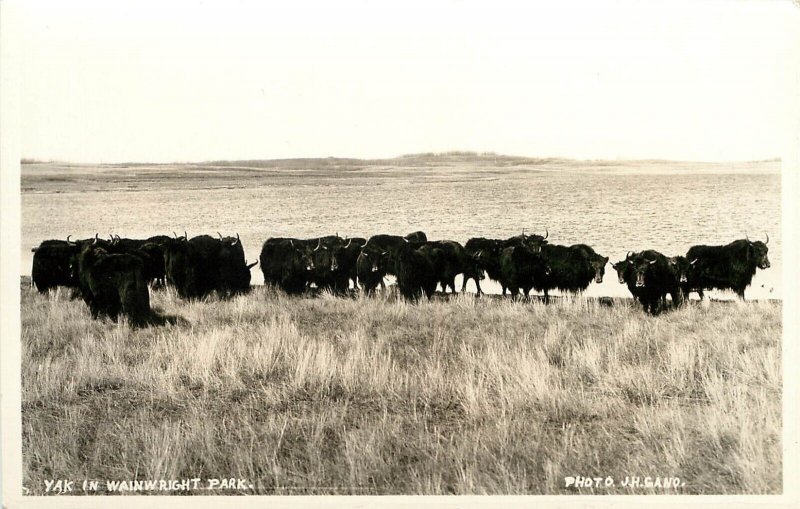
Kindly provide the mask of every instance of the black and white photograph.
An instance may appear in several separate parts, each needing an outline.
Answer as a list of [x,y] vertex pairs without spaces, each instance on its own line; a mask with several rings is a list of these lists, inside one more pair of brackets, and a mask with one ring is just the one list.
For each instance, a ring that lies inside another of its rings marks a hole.
[[387,502],[492,505],[493,496],[525,496],[519,503],[604,503],[668,503],[672,495],[698,505],[709,495],[791,495],[797,433],[796,331],[792,329],[798,257],[792,252],[800,114],[800,3],[789,1],[596,1],[272,2],[207,0],[118,2],[3,1],[3,222],[3,507],[28,507],[49,497],[120,497],[158,496],[158,506],[187,496],[258,497],[262,504],[350,504]]

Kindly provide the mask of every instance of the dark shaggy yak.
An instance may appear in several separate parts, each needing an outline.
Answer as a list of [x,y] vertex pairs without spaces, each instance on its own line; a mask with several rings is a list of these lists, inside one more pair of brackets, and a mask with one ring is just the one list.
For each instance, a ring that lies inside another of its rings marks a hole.
[[78,287],[81,296],[89,307],[93,318],[107,316],[116,321],[120,315],[126,316],[133,325],[143,325],[149,322],[152,317],[148,286],[143,273],[144,265],[140,257],[129,254],[110,254],[104,249],[94,244],[86,243],[78,256]]
[[681,285],[682,273],[686,266],[685,262],[678,257],[668,258],[655,250],[647,250],[636,253],[629,253],[624,260],[613,264],[613,268],[617,271],[620,284],[626,284],[633,297],[643,306],[644,311],[655,315],[666,309],[667,305],[666,295],[670,294],[674,308],[682,305],[684,301],[684,292]]
[[608,257],[604,257],[596,253],[593,248],[585,244],[578,244],[570,246],[570,249],[576,249],[580,251],[585,255],[595,272],[595,282],[599,284],[602,283],[605,271],[605,268],[608,263],[609,259]]
[[201,235],[190,239],[183,237],[170,240],[163,245],[165,271],[167,282],[174,287],[182,298],[195,299],[202,298],[216,292],[223,299],[248,292],[250,288],[250,269],[257,264],[247,264],[239,237],[222,237],[216,238],[206,235]]
[[70,242],[68,235],[67,240],[45,240],[38,247],[32,248],[33,256],[31,275],[31,283],[40,293],[44,293],[53,288],[60,286],[76,288],[78,284],[77,277],[77,271],[74,265],[77,260],[79,249],[76,243]]
[[[465,282],[468,279],[474,279],[478,284],[483,278],[483,272],[474,258],[468,254],[464,247],[458,242],[446,240],[428,242],[425,244],[439,250],[436,260],[438,264],[435,268],[437,275],[438,282],[441,286],[444,293],[447,293],[448,286],[452,291],[452,293],[456,293],[455,279],[458,274],[463,274]],[[463,292],[464,286],[461,287]]]
[[288,238],[269,238],[263,244],[259,259],[260,266],[264,276],[265,284],[275,286],[290,295],[302,294],[310,281],[313,264],[303,240]]
[[[361,253],[362,249],[367,243],[367,239],[355,237],[357,238],[346,238],[343,246],[334,249],[334,261],[340,272],[346,275],[349,280],[353,282],[353,288],[358,288],[358,278],[357,261]],[[349,281],[345,286],[349,288]]]
[[770,267],[768,256],[768,248],[769,236],[765,242],[744,239],[736,240],[726,245],[716,246],[697,245],[692,247],[688,250],[685,258],[689,261],[690,267],[685,287],[687,291],[697,291],[700,298],[704,298],[704,291],[712,289],[725,290],[733,290],[741,300],[745,300],[745,291],[750,285],[757,269],[766,269]]
[[368,295],[373,295],[378,286],[385,287],[384,278],[387,272],[388,258],[388,252],[382,250],[376,246],[365,246],[360,252],[356,262],[357,278],[363,292]]
[[[541,254],[550,269],[550,273],[546,276],[535,282],[534,289],[544,292],[545,302],[549,301],[549,292],[554,289],[564,292],[583,292],[593,280],[602,280],[605,263],[600,264],[598,260],[590,256],[588,246],[580,245],[570,247],[550,244],[544,244],[541,248]],[[600,257],[606,262],[606,258]]]
[[484,271],[490,279],[500,283],[502,287],[502,294],[505,295],[507,289],[502,282],[503,276],[501,270],[500,260],[501,254],[505,247],[505,241],[496,239],[480,238],[470,238],[466,243],[464,247],[465,253],[473,259],[478,269],[475,274],[465,274],[462,289],[464,292],[469,279],[474,279],[478,295],[483,294],[480,284]]
[[390,258],[390,265],[394,267],[397,279],[397,285],[401,295],[408,300],[416,301],[424,294],[429,300],[435,292],[439,279],[437,269],[442,263],[442,250],[428,243],[420,245],[416,249],[412,243],[406,243],[389,252]]
[[532,289],[549,275],[551,271],[545,259],[538,253],[528,246],[521,245],[508,247],[503,250],[500,257],[501,275],[500,281],[504,288],[508,288],[512,297],[517,297],[519,290],[527,297]]
[[311,262],[311,270],[309,276],[309,283],[313,283],[317,288],[329,290],[336,294],[344,293],[348,288],[351,269],[340,265],[344,251],[345,240],[335,235],[303,240],[301,241]]

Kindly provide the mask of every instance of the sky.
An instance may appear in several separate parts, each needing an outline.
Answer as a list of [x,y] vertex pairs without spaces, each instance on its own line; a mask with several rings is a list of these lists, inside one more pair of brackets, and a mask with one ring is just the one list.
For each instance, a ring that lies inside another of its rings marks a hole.
[[738,1],[488,2],[456,1],[388,3],[348,0],[332,2],[156,1],[119,2],[33,1],[19,3],[21,156],[29,158],[83,162],[160,162],[299,157],[391,157],[409,153],[457,150],[490,151],[504,154],[585,159],[759,160],[781,156],[788,148],[800,73],[800,9],[790,1]]

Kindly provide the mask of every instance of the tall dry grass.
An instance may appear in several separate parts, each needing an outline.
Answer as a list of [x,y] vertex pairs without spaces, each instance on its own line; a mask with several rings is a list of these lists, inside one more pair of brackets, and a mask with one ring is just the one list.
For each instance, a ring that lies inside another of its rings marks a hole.
[[[183,302],[170,291],[153,292],[153,304],[163,312],[181,317],[178,324],[141,329],[92,319],[82,302],[69,300],[66,291],[41,296],[29,289],[22,289],[22,408],[25,485],[34,493],[44,492],[44,479],[115,479],[247,478],[258,494],[781,493],[781,306],[775,303],[691,305],[679,311],[651,318],[621,299],[611,308],[578,298],[549,305],[463,297],[414,305],[393,299],[288,298],[263,287],[230,301]],[[588,476],[678,476],[687,484],[679,489],[564,488],[565,476]]]

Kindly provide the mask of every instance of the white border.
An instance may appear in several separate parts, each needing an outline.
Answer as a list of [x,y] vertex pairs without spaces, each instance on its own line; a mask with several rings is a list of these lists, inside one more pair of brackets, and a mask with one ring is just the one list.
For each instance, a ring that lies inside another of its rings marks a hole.
[[[782,357],[784,369],[783,408],[783,495],[777,496],[601,496],[560,495],[556,496],[365,496],[361,497],[295,496],[224,497],[134,496],[110,499],[106,497],[23,497],[21,491],[22,470],[21,435],[19,273],[20,219],[20,183],[19,74],[21,62],[19,4],[11,0],[0,0],[0,317],[0,338],[2,342],[0,400],[2,404],[0,427],[2,434],[2,494],[4,507],[105,507],[111,504],[127,507],[150,507],[155,504],[176,507],[263,506],[267,504],[271,507],[370,507],[377,504],[388,507],[480,507],[497,505],[527,507],[532,505],[550,507],[638,507],[644,504],[649,507],[695,507],[709,505],[729,507],[800,507],[800,489],[797,482],[800,429],[797,414],[800,387],[796,365],[800,353],[798,284],[800,277],[797,235],[800,189],[800,75],[793,76],[787,86],[795,93],[795,101],[786,108],[786,135],[782,169],[782,206],[784,278],[784,336]],[[800,58],[800,41],[796,42],[793,58]]]

